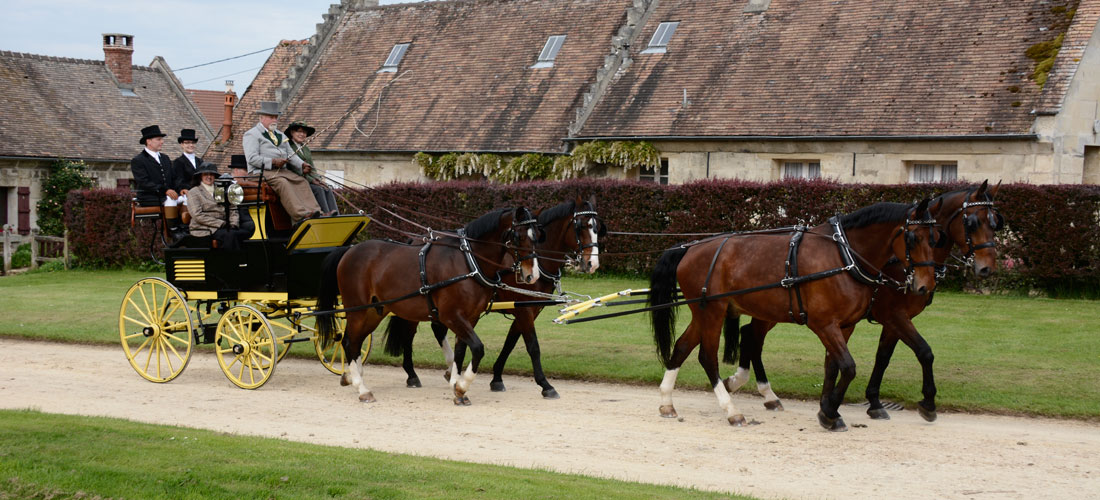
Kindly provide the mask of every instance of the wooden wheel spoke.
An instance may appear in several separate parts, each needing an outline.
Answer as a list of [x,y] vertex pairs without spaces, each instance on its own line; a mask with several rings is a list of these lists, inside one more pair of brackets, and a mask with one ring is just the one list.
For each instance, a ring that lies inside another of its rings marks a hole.
[[170,301],[171,305],[171,308],[165,311],[164,315],[161,317],[166,318],[171,317],[174,313],[180,309],[182,303],[172,298],[170,299],[166,294],[166,301]]
[[[174,372],[175,369],[171,360],[170,351],[182,362],[182,357],[168,343],[163,337],[157,342],[161,343],[159,349],[163,356],[158,356],[158,359],[163,358],[169,369],[169,374]],[[158,368],[158,374],[159,372],[159,366]]]
[[[149,303],[148,299],[145,293],[144,287],[139,287],[138,291],[141,295],[144,308],[138,307],[135,303],[135,307],[139,309],[139,311],[149,311],[150,313],[156,310],[152,307],[151,307]],[[153,318],[148,318],[150,324],[154,323]],[[143,312],[143,316],[145,316],[144,312]]]
[[[172,352],[181,363],[185,360],[184,356],[180,354],[176,348],[168,341],[168,337],[166,337],[161,339],[162,345]],[[173,367],[173,373],[175,370]]]
[[142,317],[145,320],[145,324],[137,321],[127,316],[125,318],[144,326],[153,324],[152,319],[146,314],[144,309],[133,301],[132,295],[127,297],[127,301],[133,306],[133,309],[137,311]]

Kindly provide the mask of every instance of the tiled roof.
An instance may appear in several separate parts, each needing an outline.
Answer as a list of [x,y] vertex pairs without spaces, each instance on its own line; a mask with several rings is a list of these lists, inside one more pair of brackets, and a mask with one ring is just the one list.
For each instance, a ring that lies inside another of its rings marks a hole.
[[[460,0],[392,5],[347,12],[314,67],[288,105],[287,120],[305,120],[319,131],[310,145],[313,150],[398,151],[560,151],[582,96],[610,51],[612,37],[625,19],[630,0]],[[552,69],[530,69],[550,35],[567,35]],[[412,43],[395,73],[377,73],[396,43]]]
[[1070,83],[1078,68],[1083,52],[1094,32],[1100,15],[1100,0],[1081,0],[1074,13],[1072,24],[1067,31],[1057,58],[1043,90],[1043,94],[1038,107],[1038,111],[1044,113],[1057,113],[1061,107]]
[[[241,96],[233,110],[233,137],[225,144],[213,144],[203,155],[204,160],[213,162],[222,168],[229,164],[230,155],[244,153],[241,139],[244,133],[258,123],[258,117],[255,113],[261,101],[275,101],[275,92],[287,75],[289,69],[301,53],[307,41],[282,40],[275,48],[261,69]],[[219,136],[222,121],[220,117],[214,124]]]
[[219,91],[190,89],[186,89],[187,95],[198,108],[212,128],[217,128],[221,126],[224,116],[224,103],[225,91]]
[[[578,136],[945,136],[1029,133],[1042,90],[1027,78],[1036,64],[1024,54],[1030,46],[1055,37],[1047,27],[1057,24],[1065,0],[1015,0],[891,1],[853,0],[834,2],[772,0],[764,14],[744,14],[745,1],[662,0],[630,50],[634,63],[611,85]],[[680,21],[665,54],[640,54],[661,21]],[[1071,39],[1087,39],[1095,22],[1095,0],[1081,0],[1085,8],[1078,15],[1089,19]],[[1054,90],[1063,83],[1057,78],[1047,84]],[[1055,75],[1064,76],[1061,65]]]
[[[0,51],[0,79],[3,91],[0,95],[0,156],[31,157],[62,157],[75,159],[127,161],[141,150],[139,142],[142,127],[156,123],[172,139],[183,128],[204,129],[200,118],[192,114],[185,100],[178,95],[164,72],[149,67],[133,65],[133,83],[135,96],[125,96],[116,85],[103,61],[73,59]],[[180,154],[175,141],[167,140],[164,153],[174,156]],[[199,142],[204,148],[207,137]]]

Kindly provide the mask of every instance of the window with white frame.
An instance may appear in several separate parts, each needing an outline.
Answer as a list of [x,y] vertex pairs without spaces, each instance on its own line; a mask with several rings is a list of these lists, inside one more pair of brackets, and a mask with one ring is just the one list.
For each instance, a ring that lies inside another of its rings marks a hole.
[[957,162],[910,161],[909,176],[910,182],[915,183],[948,182],[957,180]]
[[652,166],[647,166],[639,168],[639,173],[638,180],[644,182],[651,182],[663,185],[667,185],[669,182],[669,168],[668,159],[662,158],[660,161],[660,165],[659,169]]
[[537,62],[530,68],[546,68],[553,67],[555,59],[563,44],[566,37],[565,35],[554,35],[549,37],[538,57]]
[[781,177],[784,179],[794,179],[798,178],[805,179],[821,179],[820,160],[785,160],[781,162]]
[[408,43],[402,43],[398,44],[395,44],[383,65],[383,66],[379,73],[386,72],[396,72],[397,69],[410,44]]
[[680,22],[662,22],[655,31],[646,49],[640,52],[644,54],[653,53],[665,53],[669,42]]

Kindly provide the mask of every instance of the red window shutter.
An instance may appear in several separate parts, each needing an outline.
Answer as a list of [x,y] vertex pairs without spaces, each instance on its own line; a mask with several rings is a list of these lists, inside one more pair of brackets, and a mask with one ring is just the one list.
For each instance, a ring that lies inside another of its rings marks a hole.
[[20,235],[28,235],[30,232],[30,187],[18,187],[17,191],[18,207],[18,231]]

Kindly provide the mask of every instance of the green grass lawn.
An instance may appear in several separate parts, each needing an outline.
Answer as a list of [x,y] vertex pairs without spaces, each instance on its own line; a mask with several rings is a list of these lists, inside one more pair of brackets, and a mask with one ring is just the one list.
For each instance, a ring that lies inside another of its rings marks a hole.
[[117,419],[44,414],[33,411],[0,411],[0,498],[74,499],[79,498],[198,499],[332,498],[337,499],[430,499],[445,498],[514,499],[559,498],[582,499],[691,498],[750,498],[730,495],[517,468],[456,462],[360,449],[346,449],[169,426],[140,424]]
[[[1100,420],[1100,328],[1100,301],[937,293],[934,304],[914,321],[935,352],[939,408]],[[2,335],[88,343],[117,344],[117,315],[123,293],[138,279],[148,274],[134,271],[75,271],[59,273],[34,273],[0,278],[0,331]],[[551,324],[557,310],[545,309],[537,324],[544,367],[549,376],[648,384],[656,387],[664,373],[655,354],[647,316],[635,315],[565,326]],[[819,398],[824,350],[814,333],[803,327],[782,324],[769,334],[763,357],[773,386],[780,397],[814,399]],[[920,398],[920,367],[911,351],[900,343],[883,383],[882,398],[913,406]],[[848,393],[849,401],[860,402],[873,363],[880,327],[863,322],[857,328],[850,344],[859,372]],[[600,295],[628,288],[647,288],[645,280],[610,277],[567,278],[566,287],[573,292]],[[488,348],[481,372],[488,374],[503,341],[509,321],[495,313],[479,322],[478,331]],[[427,325],[422,325],[415,346],[417,366],[442,367],[442,357]],[[693,354],[681,372],[678,386],[705,388],[705,377]],[[530,374],[530,361],[521,342],[508,361],[509,373]],[[540,390],[528,376],[505,378],[510,390]],[[372,357],[373,362],[396,364],[400,361],[381,354],[379,334]],[[290,355],[313,356],[312,346],[296,346]],[[421,368],[421,376],[438,376],[437,369]],[[690,316],[684,311],[677,326],[682,330]],[[621,308],[595,309],[588,314],[616,311]],[[723,376],[731,374],[732,367],[723,367]],[[488,385],[487,374],[477,381]]]

